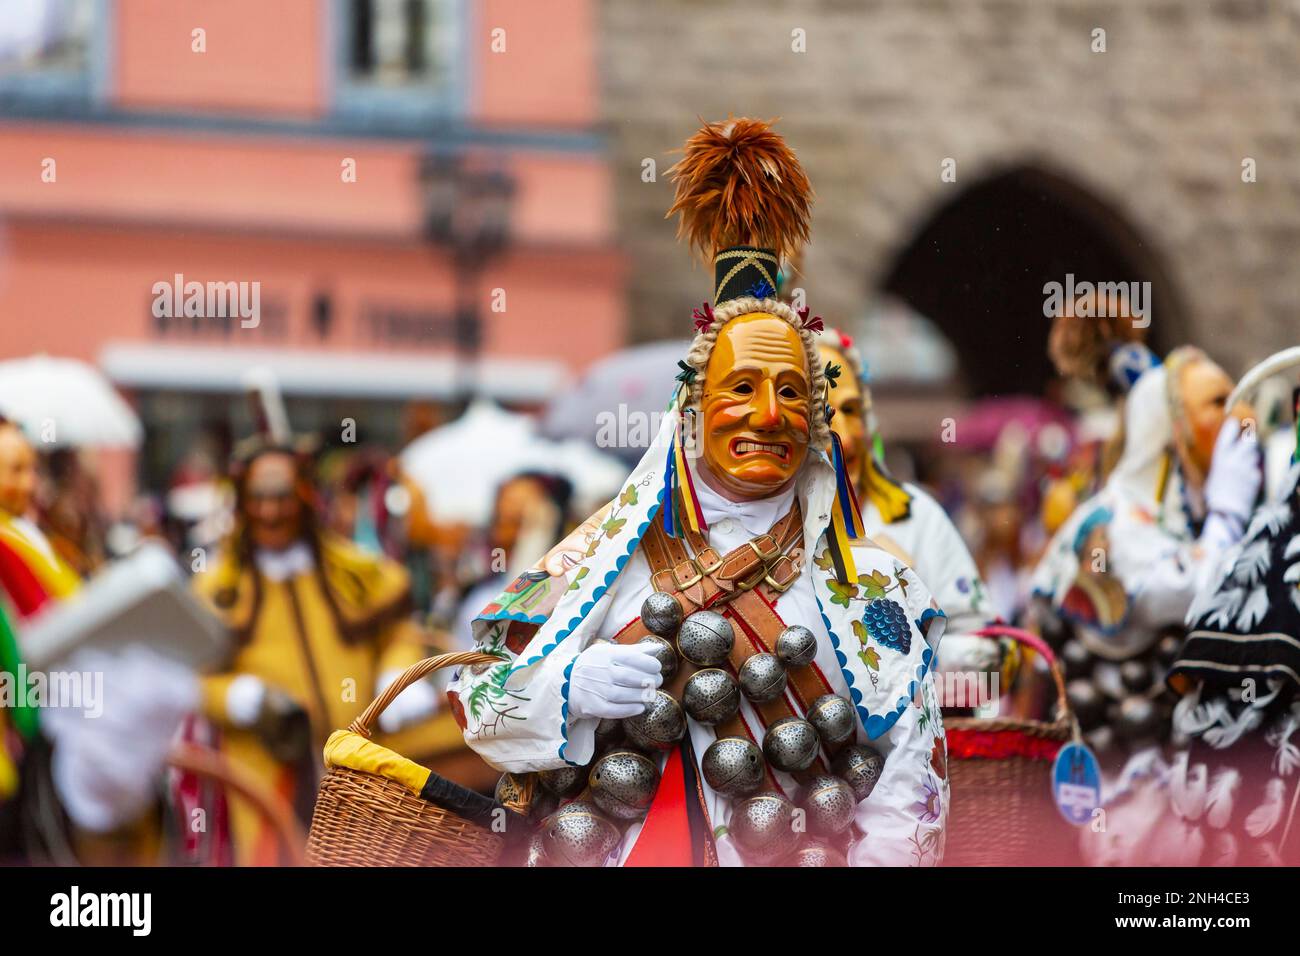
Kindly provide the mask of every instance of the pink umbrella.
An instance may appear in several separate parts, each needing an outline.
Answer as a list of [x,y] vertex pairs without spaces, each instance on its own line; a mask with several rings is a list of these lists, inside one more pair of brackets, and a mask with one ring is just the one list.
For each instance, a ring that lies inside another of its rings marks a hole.
[[957,422],[955,443],[961,449],[975,451],[989,451],[995,447],[1002,432],[1009,426],[1015,424],[1024,430],[1031,442],[1036,442],[1040,432],[1049,425],[1064,429],[1066,436],[1072,440],[1074,428],[1073,419],[1067,411],[1051,402],[1031,396],[1000,396],[979,401]]

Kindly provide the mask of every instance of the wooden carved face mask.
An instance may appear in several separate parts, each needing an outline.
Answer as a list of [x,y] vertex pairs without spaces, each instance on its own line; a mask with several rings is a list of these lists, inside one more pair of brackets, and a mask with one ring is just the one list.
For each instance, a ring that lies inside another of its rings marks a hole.
[[2,423],[0,427],[0,510],[19,517],[25,515],[29,508],[37,485],[37,456],[31,444],[17,426],[11,423]]
[[791,481],[805,460],[810,433],[810,371],[800,336],[786,321],[766,313],[750,313],[733,319],[720,330],[706,369],[701,402],[699,435],[709,483],[732,500],[761,498],[779,491]]
[[252,540],[257,547],[277,551],[287,548],[300,538],[303,530],[304,495],[294,458],[286,453],[272,452],[258,456],[249,466],[244,481],[244,497],[243,506]]
[[819,354],[824,365],[837,364],[842,370],[835,384],[829,391],[829,403],[834,412],[831,424],[832,429],[840,439],[845,462],[845,470],[856,486],[861,479],[862,464],[868,452],[868,441],[866,423],[868,400],[859,381],[842,353],[826,344],[819,344]]
[[1206,358],[1189,362],[1182,370],[1178,380],[1181,415],[1176,419],[1175,432],[1180,454],[1190,461],[1194,476],[1202,480],[1208,473],[1216,438],[1227,414],[1225,403],[1232,389],[1232,381],[1220,367]]

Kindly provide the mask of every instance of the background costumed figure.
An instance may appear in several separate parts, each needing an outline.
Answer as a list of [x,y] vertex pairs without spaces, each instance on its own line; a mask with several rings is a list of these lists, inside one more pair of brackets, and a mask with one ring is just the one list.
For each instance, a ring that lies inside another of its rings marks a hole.
[[[1295,452],[1296,416],[1261,443],[1267,448],[1291,446],[1290,465],[1270,496],[1256,510],[1240,542],[1226,553],[1210,586],[1200,591],[1187,616],[1188,634],[1167,676],[1168,687],[1181,697],[1173,713],[1174,734],[1189,742],[1163,778],[1170,832],[1168,843],[1179,849],[1179,859],[1193,865],[1293,865],[1300,856],[1295,826],[1300,760],[1294,733],[1300,726],[1300,661],[1297,657],[1300,619],[1300,469]],[[1244,376],[1235,393],[1246,398],[1269,377],[1296,364],[1299,349],[1277,353]],[[1300,407],[1300,389],[1292,389],[1292,411]]]
[[46,536],[30,518],[38,480],[37,457],[35,450],[18,424],[0,419],[0,582],[13,617],[20,621],[34,615],[50,601],[56,601],[75,593],[80,585],[80,577],[59,555]]
[[[238,453],[235,474],[238,514],[234,530],[208,568],[194,578],[194,589],[216,612],[233,635],[235,648],[226,668],[203,679],[203,714],[220,729],[220,750],[292,804],[305,822],[310,819],[311,804],[321,771],[319,754],[330,731],[347,725],[398,671],[421,657],[421,633],[409,616],[409,578],[404,568],[388,558],[373,555],[317,524],[309,469],[311,461],[280,427],[249,440]],[[228,795],[235,863],[274,864],[280,854],[273,830],[252,805],[235,794]],[[387,712],[380,728],[388,732],[430,715],[438,699],[431,684],[415,684]]]
[[26,669],[22,641],[22,627],[59,602],[75,598],[81,585],[80,577],[59,556],[38,526],[29,517],[38,480],[36,452],[18,425],[0,419],[0,580],[4,593],[0,608],[0,785],[0,862],[136,864],[155,860],[159,836],[157,813],[164,757],[183,716],[197,704],[197,684],[192,672],[143,646],[110,652],[79,648],[58,666],[61,672],[102,675],[101,713],[91,716],[52,699],[43,707],[29,706],[25,697],[35,685]]
[[[470,746],[506,775],[504,788],[536,792],[534,815],[547,820],[528,852],[533,865],[938,864],[948,799],[942,725],[931,671],[945,619],[911,568],[867,540],[842,453],[828,426],[828,391],[813,323],[774,296],[779,264],[806,239],[811,189],[792,152],[766,122],[733,119],[707,125],[690,139],[674,172],[682,232],[715,266],[714,302],[696,310],[696,332],[658,437],[617,496],[514,582],[473,624],[480,648],[506,660],[463,670],[450,691]],[[797,806],[806,814],[809,833],[793,825]]]
[[985,589],[975,562],[961,536],[942,506],[920,487],[893,479],[872,451],[876,436],[872,397],[860,355],[849,336],[836,328],[826,328],[819,336],[819,352],[825,367],[837,369],[835,387],[830,391],[831,426],[841,443],[847,470],[857,490],[867,537],[914,569],[930,588],[947,617],[939,670],[1003,672],[1004,690],[1014,678],[1015,644],[970,635],[990,622],[991,612],[985,605]]
[[1040,620],[1045,636],[1055,644],[1066,668],[1070,700],[1090,742],[1100,755],[1141,752],[1167,738],[1173,699],[1163,691],[1163,675],[1179,649],[1185,616],[1195,596],[1210,584],[1218,559],[1242,537],[1261,483],[1258,447],[1223,407],[1233,383],[1201,350],[1185,346],[1139,377],[1126,400],[1123,451],[1100,492],[1080,506],[1056,534],[1034,574],[1034,591],[1051,608]]
[[1180,848],[1180,861],[1188,865],[1293,865],[1298,857],[1294,817],[1300,755],[1295,737],[1300,721],[1296,643],[1300,633],[1300,465],[1293,464],[1277,497],[1258,508],[1240,544],[1229,552],[1215,581],[1201,592],[1187,615],[1188,634],[1167,678],[1170,688],[1181,696],[1173,715],[1174,732],[1190,742],[1187,750],[1177,756],[1166,778],[1172,831],[1166,842]]

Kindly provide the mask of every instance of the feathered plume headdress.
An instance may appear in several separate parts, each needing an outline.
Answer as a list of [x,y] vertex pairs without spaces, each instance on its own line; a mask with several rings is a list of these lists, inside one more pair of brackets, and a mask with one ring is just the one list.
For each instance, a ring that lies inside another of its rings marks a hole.
[[680,214],[678,238],[685,240],[707,261],[714,262],[718,278],[714,298],[716,304],[744,294],[763,299],[776,294],[781,260],[795,256],[808,239],[812,188],[794,153],[768,121],[730,117],[724,121],[707,123],[685,142],[682,159],[668,171],[675,186],[675,198],[665,218]]

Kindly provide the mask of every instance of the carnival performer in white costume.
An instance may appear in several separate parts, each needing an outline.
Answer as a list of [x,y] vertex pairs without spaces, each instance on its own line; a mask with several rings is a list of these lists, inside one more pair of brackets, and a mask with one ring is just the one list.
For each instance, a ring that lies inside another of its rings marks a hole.
[[947,619],[939,670],[999,670],[1005,650],[997,641],[971,635],[991,622],[985,590],[976,565],[962,537],[942,506],[918,485],[895,480],[872,452],[876,429],[872,395],[863,363],[851,337],[837,328],[824,328],[819,337],[819,351],[825,366],[841,370],[831,394],[832,428],[841,441],[846,467],[857,492],[868,538],[910,566],[926,582]]
[[[1111,793],[1150,789],[1137,779],[1159,780],[1165,771],[1158,745],[1168,735],[1174,699],[1164,689],[1164,673],[1181,646],[1184,620],[1197,594],[1211,585],[1226,554],[1242,538],[1262,482],[1258,446],[1224,407],[1232,382],[1202,351],[1184,346],[1138,378],[1126,400],[1123,451],[1100,493],[1080,506],[1058,532],[1034,575],[1035,593],[1049,600],[1070,638],[1060,652],[1068,668],[1070,701],[1091,743],[1103,751],[1113,731],[1132,754]],[[1164,827],[1130,798],[1117,819],[1132,818],[1109,835],[1084,840],[1085,858],[1093,862],[1126,860],[1171,841],[1157,838],[1152,828]]]
[[659,436],[619,495],[506,590],[474,623],[480,648],[507,660],[460,673],[451,691],[470,746],[525,791],[536,771],[543,792],[570,800],[548,815],[529,850],[529,861],[541,865],[936,864],[941,858],[948,797],[943,731],[931,673],[945,618],[907,565],[867,541],[840,450],[827,425],[827,385],[811,321],[774,296],[778,263],[806,239],[810,187],[794,156],[766,122],[734,119],[708,125],[691,138],[674,173],[684,232],[715,261],[715,304],[696,311],[697,332]]

